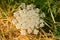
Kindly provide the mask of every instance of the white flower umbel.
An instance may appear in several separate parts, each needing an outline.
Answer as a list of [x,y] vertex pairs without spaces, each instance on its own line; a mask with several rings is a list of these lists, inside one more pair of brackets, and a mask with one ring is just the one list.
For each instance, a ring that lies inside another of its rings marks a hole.
[[17,22],[17,20],[13,19],[12,22],[14,24],[18,23]]
[[32,29],[28,28],[27,32],[30,34],[31,32],[32,34]]
[[26,35],[26,30],[22,30],[20,31],[21,35]]
[[19,23],[17,23],[16,26],[17,29],[21,28],[20,27]]
[[40,27],[44,27],[44,23],[42,23],[41,22]]
[[25,6],[25,3],[23,3],[19,6],[22,8],[25,8],[26,4]]
[[40,30],[34,29],[34,34],[36,34],[37,35],[39,31]]
[[[32,33],[32,31],[34,31],[34,34],[38,34],[39,31],[36,28],[38,28],[38,25],[40,25],[40,27],[43,27],[45,25],[43,24],[43,20],[42,20],[39,18],[39,14],[38,14],[39,13],[39,8],[34,8],[34,5],[32,4],[31,5],[25,5],[25,3],[22,3],[17,11],[14,12],[14,15],[13,15],[16,19],[12,20],[13,22],[12,23],[15,24],[15,25],[17,29],[21,29],[21,33],[22,35],[25,35],[27,32],[29,34]],[[21,8],[23,8],[21,9]],[[18,22],[16,23],[16,22]],[[14,20],[15,20],[15,21]],[[42,23],[42,24],[41,23]],[[41,25],[40,24],[41,24]]]
[[40,27],[44,27],[44,22],[41,18],[40,23]]

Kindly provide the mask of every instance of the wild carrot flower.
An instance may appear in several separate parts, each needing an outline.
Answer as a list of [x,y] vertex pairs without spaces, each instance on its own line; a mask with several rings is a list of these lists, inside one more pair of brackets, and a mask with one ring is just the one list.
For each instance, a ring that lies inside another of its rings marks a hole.
[[[11,23],[15,24],[15,25],[17,29],[21,29],[21,31],[20,31],[22,35],[25,35],[27,32],[28,34],[32,33],[33,29],[34,30],[34,34],[38,34],[39,31],[36,29],[38,26],[39,24],[41,28],[42,27],[44,26],[43,21],[44,20],[41,20],[38,13],[39,13],[39,8],[34,8],[34,5],[33,4],[27,5],[26,5],[23,3],[22,3],[19,8],[16,12],[15,11],[13,16],[17,19],[14,20],[16,21],[12,20],[13,22]],[[21,8],[22,8],[22,9],[21,10]],[[27,30],[27,31],[26,32],[26,30]]]

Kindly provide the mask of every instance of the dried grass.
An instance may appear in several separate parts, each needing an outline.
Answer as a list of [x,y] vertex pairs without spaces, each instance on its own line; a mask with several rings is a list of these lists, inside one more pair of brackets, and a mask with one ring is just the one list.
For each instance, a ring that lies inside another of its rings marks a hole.
[[22,35],[20,35],[20,30],[16,29],[14,25],[11,23],[12,17],[9,17],[5,19],[0,18],[0,40],[55,40],[53,34],[47,33],[46,33],[42,30],[44,34],[42,34],[41,31],[38,35],[28,34],[24,36]]

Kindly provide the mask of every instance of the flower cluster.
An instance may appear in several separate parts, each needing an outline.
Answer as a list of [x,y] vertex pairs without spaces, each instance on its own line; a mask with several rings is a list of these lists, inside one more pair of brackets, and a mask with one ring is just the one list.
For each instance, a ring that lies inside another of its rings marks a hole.
[[38,34],[39,30],[36,29],[39,27],[40,24],[40,27],[44,27],[44,22],[43,24],[44,21],[43,20],[39,18],[39,14],[37,13],[39,13],[39,9],[37,8],[33,8],[36,7],[32,4],[26,6],[25,3],[22,3],[19,8],[16,12],[15,11],[13,16],[16,18],[12,20],[12,22],[16,27],[17,29],[21,29],[20,33],[21,31],[21,35],[26,35],[27,33],[30,34],[31,33]]

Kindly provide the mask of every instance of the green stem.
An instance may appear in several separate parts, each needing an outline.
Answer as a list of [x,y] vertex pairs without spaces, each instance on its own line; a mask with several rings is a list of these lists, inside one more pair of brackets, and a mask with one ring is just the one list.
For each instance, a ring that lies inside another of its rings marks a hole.
[[50,8],[50,10],[51,16],[54,23],[55,23],[55,20],[52,12]]
[[55,23],[55,20],[51,9],[50,6],[51,3],[48,1],[48,3],[49,11],[50,11],[53,22]]

